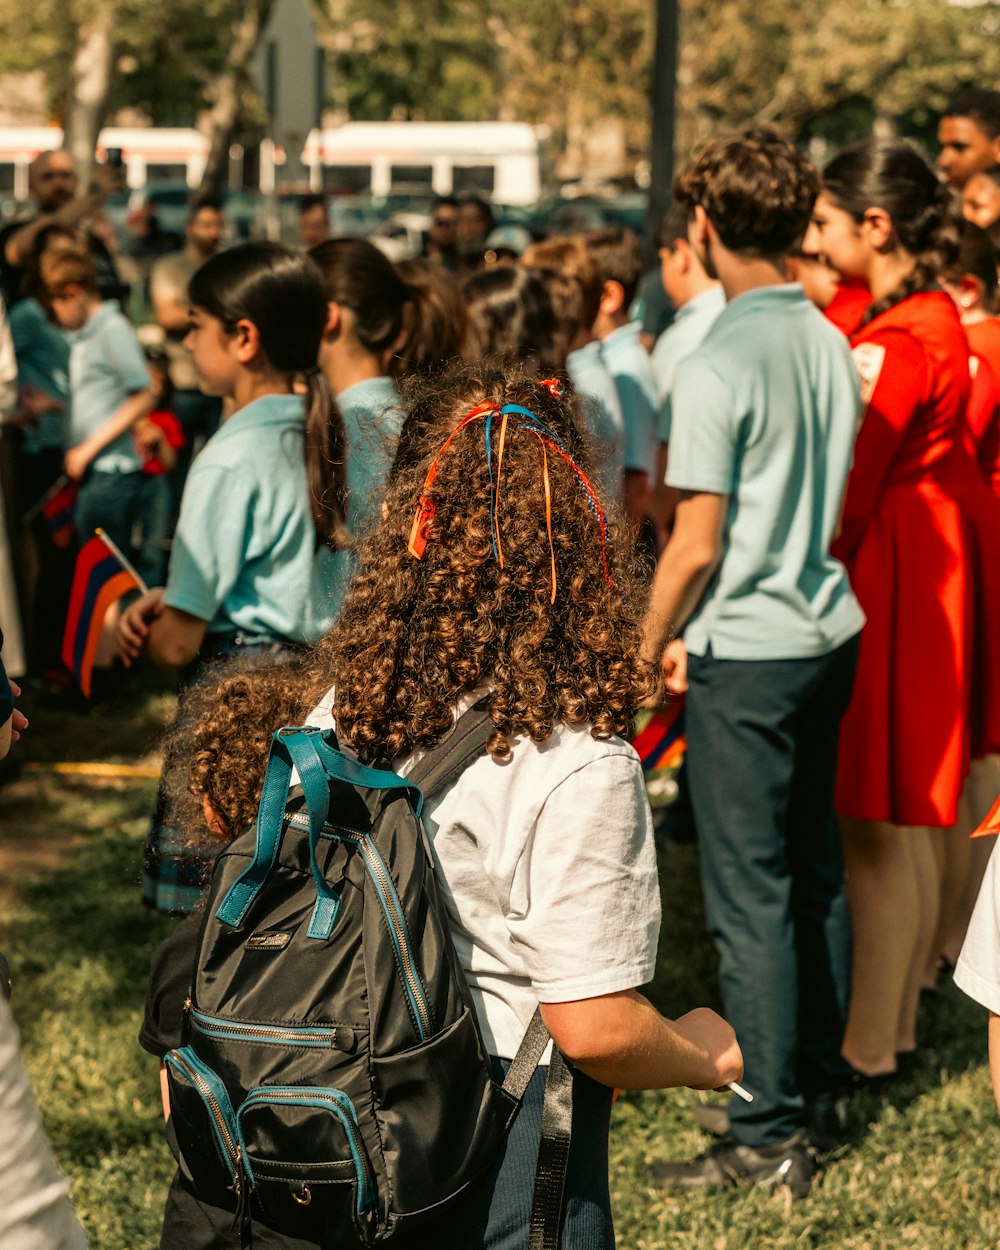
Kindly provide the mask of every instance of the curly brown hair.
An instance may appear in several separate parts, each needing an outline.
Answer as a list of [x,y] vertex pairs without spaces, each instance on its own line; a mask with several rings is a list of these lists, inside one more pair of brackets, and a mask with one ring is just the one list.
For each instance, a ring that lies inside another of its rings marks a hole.
[[754,128],[742,132],[713,138],[698,148],[674,181],[674,197],[691,217],[696,206],[702,207],[727,250],[755,257],[775,258],[786,255],[804,235],[819,188],[819,173],[791,141],[769,128]]
[[[445,380],[412,380],[403,393],[407,419],[386,491],[384,521],[358,549],[358,569],[336,625],[302,661],[244,672],[190,692],[185,708],[187,747],[176,741],[171,756],[198,808],[207,799],[220,836],[228,838],[253,815],[272,731],[284,723],[302,721],[332,685],[338,736],[364,761],[389,760],[438,742],[453,724],[453,705],[464,694],[485,688],[495,731],[488,748],[495,757],[505,757],[516,734],[544,743],[557,723],[589,726],[595,738],[629,734],[634,712],[652,689],[650,667],[639,657],[644,585],[614,516],[608,516],[606,575],[599,519],[570,466],[555,451],[547,450],[551,521],[550,549],[541,441],[512,418],[508,426],[496,509],[502,564],[494,556],[490,469],[482,419],[465,426],[439,460],[425,554],[417,560],[407,551],[410,533],[428,469],[459,420],[480,403],[523,405],[548,427],[589,477],[589,447],[577,421],[574,398],[546,387],[521,366],[457,365]],[[499,421],[493,420],[492,472],[496,481]],[[555,554],[556,594],[552,603],[551,560]]]

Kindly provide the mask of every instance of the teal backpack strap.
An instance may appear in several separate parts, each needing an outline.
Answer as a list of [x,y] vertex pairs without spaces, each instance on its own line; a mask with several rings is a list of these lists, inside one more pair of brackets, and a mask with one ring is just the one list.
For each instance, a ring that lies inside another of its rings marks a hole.
[[318,861],[317,853],[329,807],[329,783],[333,779],[364,788],[379,790],[402,789],[408,793],[419,816],[422,799],[421,790],[390,771],[371,769],[345,756],[327,740],[332,732],[308,727],[284,727],[274,733],[258,811],[256,851],[252,862],[227,893],[216,913],[217,920],[235,927],[242,923],[276,863],[285,821],[285,809],[293,765],[298,772],[309,818],[310,861],[318,895],[308,931],[308,937],[326,941],[331,936],[339,908],[339,897],[326,880]]
[[283,832],[285,807],[292,769],[292,763],[285,736],[290,730],[283,729],[276,732],[272,738],[256,821],[256,848],[253,861],[229,890],[216,912],[216,918],[234,928],[241,924],[276,862]]

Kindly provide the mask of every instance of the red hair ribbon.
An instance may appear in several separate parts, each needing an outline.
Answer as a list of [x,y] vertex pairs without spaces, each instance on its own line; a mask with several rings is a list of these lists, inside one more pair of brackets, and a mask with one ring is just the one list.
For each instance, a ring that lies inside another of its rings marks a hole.
[[408,544],[408,551],[417,559],[423,558],[428,540],[427,528],[436,511],[436,505],[428,493],[437,475],[439,462],[458,433],[473,420],[492,411],[497,411],[494,405],[484,401],[459,421],[437,454],[428,471],[421,490]]
[[[522,424],[520,428],[535,435],[541,444],[543,480],[546,508],[546,524],[550,550],[551,578],[551,603],[556,601],[556,565],[552,529],[552,495],[547,453],[549,448],[567,463],[574,474],[599,522],[602,564],[605,580],[610,589],[615,589],[608,564],[606,544],[607,528],[605,515],[597,494],[584,472],[552,432],[534,414],[518,405],[505,405],[502,409],[489,402],[483,402],[460,419],[430,465],[421,490],[408,542],[408,550],[417,560],[424,556],[428,541],[428,529],[436,511],[436,505],[430,493],[442,457],[460,431],[477,418],[487,417],[487,454],[489,458],[489,421],[495,416],[502,417],[498,454],[496,480],[491,479],[491,535],[498,563],[502,569],[504,564],[499,528],[499,494],[509,415],[513,412],[530,418],[532,424]],[[542,382],[555,396],[562,393],[558,379],[552,378]]]
[[554,398],[562,398],[564,393],[561,381],[556,377],[547,378],[539,381],[538,385],[547,389]]

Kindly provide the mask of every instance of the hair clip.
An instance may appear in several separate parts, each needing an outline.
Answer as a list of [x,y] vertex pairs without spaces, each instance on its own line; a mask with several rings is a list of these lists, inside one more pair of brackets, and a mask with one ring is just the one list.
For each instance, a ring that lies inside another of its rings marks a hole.
[[562,398],[564,395],[564,390],[561,382],[556,376],[551,378],[543,379],[539,381],[538,385],[547,389],[554,398]]

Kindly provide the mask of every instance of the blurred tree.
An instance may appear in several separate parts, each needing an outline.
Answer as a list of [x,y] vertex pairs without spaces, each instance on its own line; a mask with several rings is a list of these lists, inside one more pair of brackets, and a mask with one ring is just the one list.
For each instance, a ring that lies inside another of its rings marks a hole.
[[682,55],[679,76],[682,150],[722,126],[774,123],[803,139],[815,133],[840,143],[869,134],[873,118],[906,119],[910,125],[925,126],[956,89],[967,84],[994,85],[1000,78],[1000,18],[992,6],[963,6],[940,0],[814,0],[792,25],[785,0],[682,0]]
[[[653,0],[419,0],[406,6],[394,0],[310,0],[335,59],[330,101],[354,118],[520,119],[549,127],[552,149],[578,163],[592,138],[610,117],[621,125],[630,159],[647,155],[649,140],[648,94],[653,52]],[[771,121],[804,140],[817,135],[835,146],[868,132],[875,117],[897,121],[910,133],[932,133],[934,113],[959,86],[1000,82],[1000,13],[994,5],[925,0],[814,0],[805,10],[782,0],[681,0],[677,151],[680,159],[701,136],[721,128]],[[73,148],[81,152],[108,110],[136,106],[159,124],[191,124],[204,108],[216,132],[212,169],[222,168],[232,126],[242,119],[260,120],[260,104],[246,85],[246,62],[271,0],[133,0],[0,0],[0,72],[45,67],[54,116],[64,122]]]
[[159,125],[194,125],[202,110],[212,146],[206,175],[213,184],[224,169],[231,135],[242,116],[260,108],[247,89],[247,66],[272,0],[119,0],[36,0],[30,5],[0,4],[0,72],[33,68],[44,63],[53,117],[64,126],[67,145],[84,176],[92,159],[98,131],[108,113],[124,108],[139,109]]

